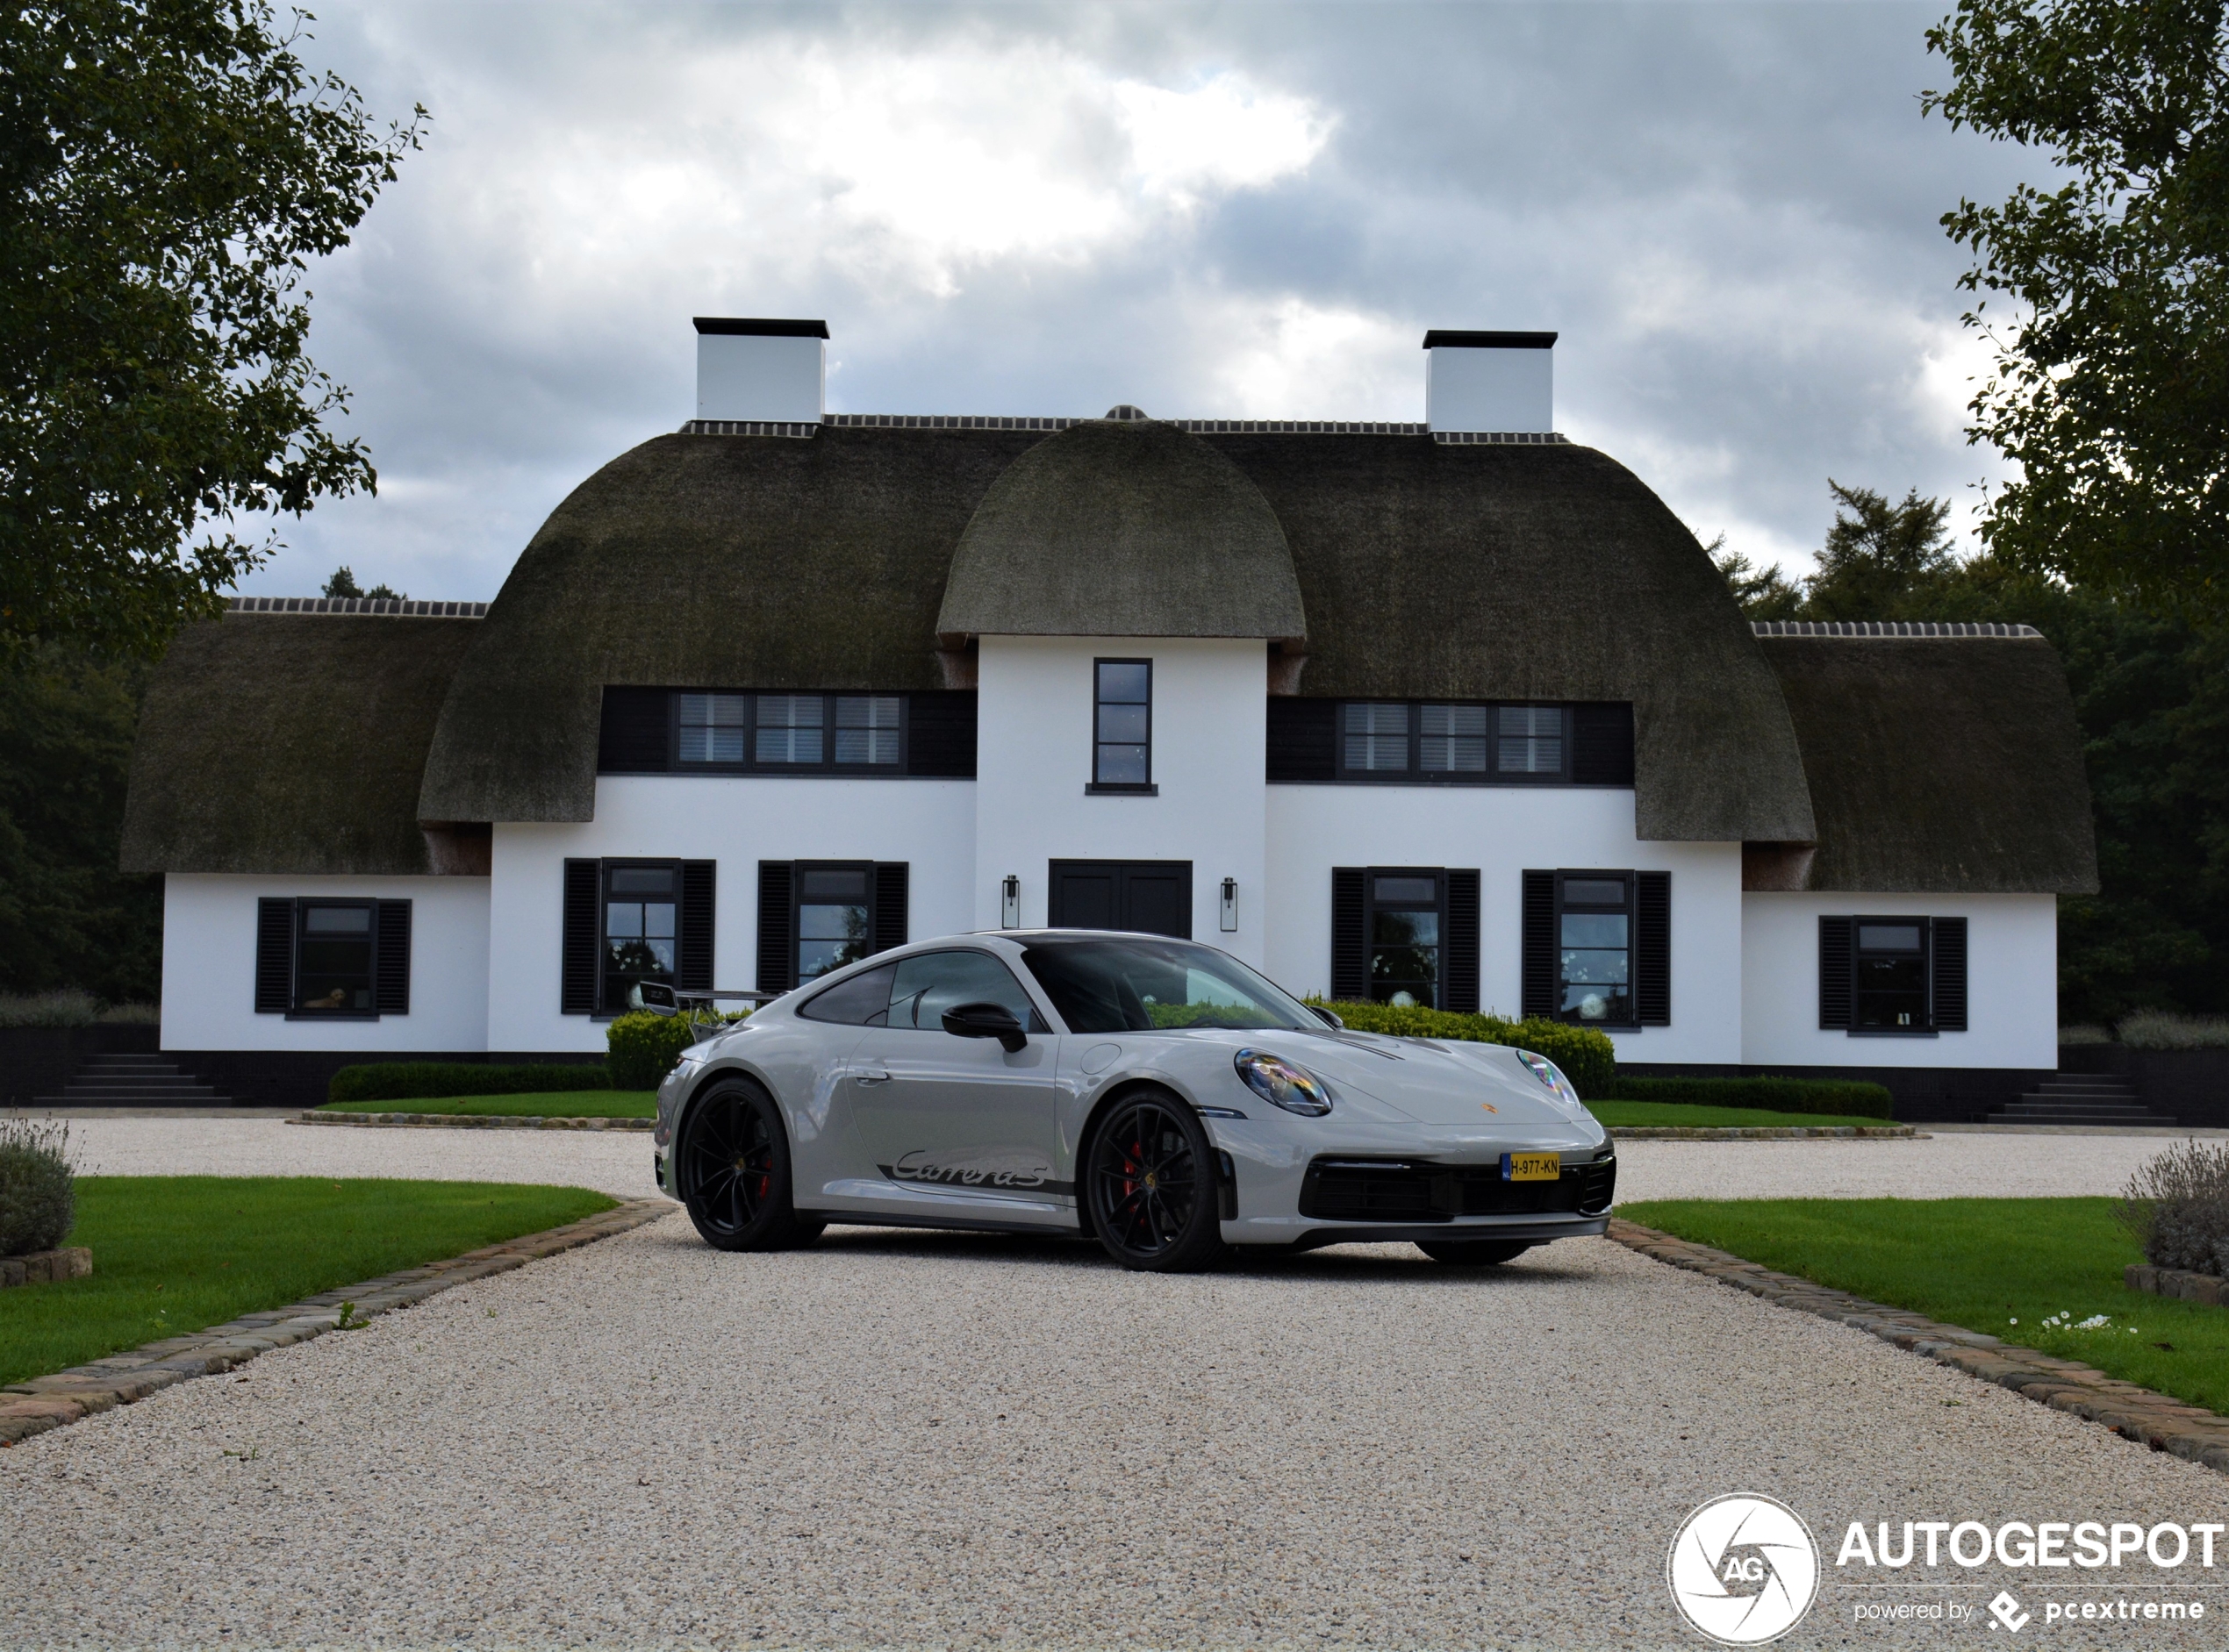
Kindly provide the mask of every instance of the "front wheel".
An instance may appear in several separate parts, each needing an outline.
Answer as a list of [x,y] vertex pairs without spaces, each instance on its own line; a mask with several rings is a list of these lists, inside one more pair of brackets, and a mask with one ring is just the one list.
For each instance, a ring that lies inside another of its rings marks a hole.
[[692,1223],[709,1245],[729,1251],[763,1251],[807,1243],[820,1233],[820,1224],[799,1220],[794,1210],[789,1147],[778,1109],[766,1091],[747,1079],[716,1082],[692,1106],[679,1147],[677,1187]]
[[1220,1205],[1215,1153],[1193,1109],[1166,1096],[1145,1094],[1116,1103],[1093,1137],[1087,1162],[1085,1193],[1093,1226],[1107,1253],[1127,1269],[1151,1271],[1193,1271],[1216,1264],[1227,1255],[1220,1233]]
[[1531,1243],[1474,1240],[1455,1241],[1416,1241],[1417,1248],[1437,1262],[1451,1265],[1487,1266],[1504,1264],[1532,1248]]

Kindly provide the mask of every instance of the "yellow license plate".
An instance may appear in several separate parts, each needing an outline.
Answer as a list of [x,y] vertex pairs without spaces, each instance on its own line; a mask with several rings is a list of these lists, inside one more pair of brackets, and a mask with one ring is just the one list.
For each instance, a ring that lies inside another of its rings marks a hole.
[[1560,1174],[1560,1160],[1558,1153],[1514,1153],[1502,1155],[1504,1179],[1517,1182],[1557,1180]]

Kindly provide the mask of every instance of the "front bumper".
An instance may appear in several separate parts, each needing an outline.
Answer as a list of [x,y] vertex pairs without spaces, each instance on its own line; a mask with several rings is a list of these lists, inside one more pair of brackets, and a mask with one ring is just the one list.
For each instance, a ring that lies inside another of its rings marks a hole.
[[[1456,1240],[1515,1241],[1538,1243],[1567,1237],[1598,1236],[1606,1231],[1609,1217],[1605,1215],[1554,1219],[1477,1219],[1440,1224],[1403,1225],[1339,1224],[1309,1226],[1287,1242],[1293,1250],[1307,1250],[1337,1244],[1363,1243],[1413,1243]],[[1263,1242],[1257,1234],[1249,1242]]]

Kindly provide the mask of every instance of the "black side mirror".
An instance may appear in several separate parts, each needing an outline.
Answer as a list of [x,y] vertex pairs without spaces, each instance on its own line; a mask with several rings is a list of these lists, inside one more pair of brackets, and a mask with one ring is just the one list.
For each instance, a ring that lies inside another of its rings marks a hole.
[[1010,1053],[1022,1049],[1028,1042],[1025,1030],[1011,1012],[1002,1005],[991,1003],[973,1003],[957,1006],[942,1014],[942,1020],[944,1030],[953,1035],[968,1038],[996,1038],[1003,1049]]
[[1337,1013],[1321,1005],[1308,1005],[1308,1008],[1330,1028],[1343,1029],[1346,1024]]

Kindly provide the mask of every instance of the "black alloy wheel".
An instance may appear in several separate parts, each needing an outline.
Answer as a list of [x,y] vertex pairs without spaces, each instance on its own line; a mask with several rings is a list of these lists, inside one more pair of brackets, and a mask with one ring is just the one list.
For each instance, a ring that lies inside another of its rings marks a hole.
[[1086,1191],[1089,1218],[1105,1248],[1127,1269],[1151,1271],[1192,1271],[1212,1266],[1228,1255],[1220,1235],[1220,1205],[1215,1154],[1197,1116],[1189,1106],[1165,1094],[1145,1093],[1116,1102],[1095,1133],[1088,1156]]
[[771,1250],[811,1241],[822,1224],[799,1219],[793,1207],[789,1147],[778,1107],[764,1090],[747,1079],[716,1082],[691,1108],[679,1148],[677,1185],[686,1209],[701,1236],[713,1248],[734,1251]]
[[1488,1266],[1504,1264],[1534,1247],[1528,1241],[1501,1241],[1483,1240],[1416,1241],[1418,1248],[1435,1262],[1451,1265]]

